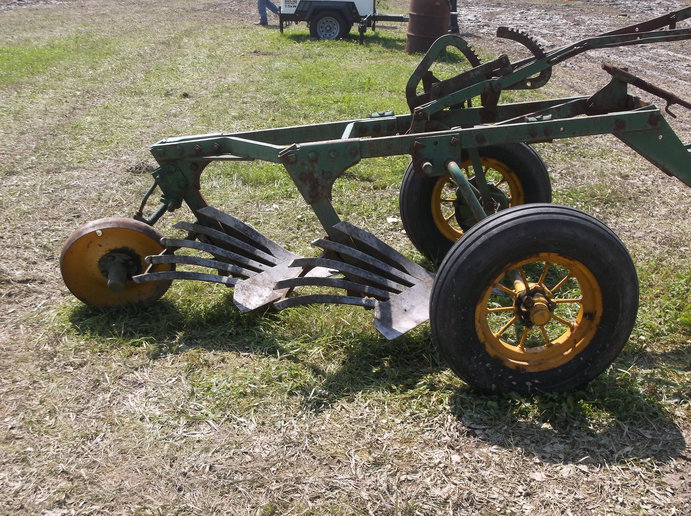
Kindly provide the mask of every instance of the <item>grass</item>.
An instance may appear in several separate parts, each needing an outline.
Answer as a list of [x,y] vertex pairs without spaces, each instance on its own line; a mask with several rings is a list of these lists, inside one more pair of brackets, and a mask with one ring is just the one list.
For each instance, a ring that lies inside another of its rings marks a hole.
[[[232,291],[219,286],[178,283],[154,306],[103,310],[87,307],[68,296],[58,274],[58,258],[63,241],[79,223],[104,216],[131,216],[150,183],[148,145],[166,136],[255,129],[353,118],[384,110],[406,113],[404,86],[419,57],[404,55],[404,28],[369,33],[362,47],[353,39],[328,43],[309,40],[305,27],[289,27],[285,34],[247,26],[253,10],[234,2],[76,2],[0,11],[0,159],[2,228],[0,262],[0,361],[4,372],[0,384],[0,513],[163,513],[308,514],[571,513],[683,514],[688,508],[689,370],[691,334],[688,261],[688,193],[678,181],[666,178],[618,144],[596,138],[537,147],[551,168],[556,200],[599,216],[619,234],[633,254],[640,280],[641,304],[637,325],[623,353],[608,371],[582,391],[566,395],[491,396],[475,393],[449,371],[431,342],[428,324],[390,343],[373,329],[371,313],[345,307],[306,307],[241,315],[232,304]],[[203,177],[203,191],[210,203],[245,220],[296,253],[315,255],[309,242],[324,233],[280,166],[254,162],[211,166]],[[399,183],[408,160],[406,156],[372,160],[354,167],[334,186],[334,204],[344,218],[377,234],[410,257],[422,261],[402,232],[397,201]],[[171,235],[173,222],[191,217],[185,209],[164,217],[158,230]],[[450,55],[437,71],[441,77],[462,64]],[[392,1],[390,13],[406,8]]]

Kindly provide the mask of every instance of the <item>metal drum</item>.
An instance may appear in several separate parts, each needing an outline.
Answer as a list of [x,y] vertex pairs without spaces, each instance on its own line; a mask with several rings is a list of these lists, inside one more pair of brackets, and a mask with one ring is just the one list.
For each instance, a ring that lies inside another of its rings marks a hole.
[[434,41],[439,37],[447,33],[449,28],[450,10],[448,0],[410,0],[409,7],[409,17],[406,46],[406,52],[410,54],[415,53],[426,52]]

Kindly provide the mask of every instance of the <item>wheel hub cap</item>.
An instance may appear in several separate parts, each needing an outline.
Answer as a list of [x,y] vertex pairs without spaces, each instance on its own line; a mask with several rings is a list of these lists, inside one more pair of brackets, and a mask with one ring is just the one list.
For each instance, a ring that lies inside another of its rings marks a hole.
[[530,289],[519,294],[516,299],[515,304],[516,315],[520,318],[523,325],[528,327],[535,326],[545,326],[552,319],[552,315],[556,306],[551,293],[544,288],[532,284]]
[[116,293],[123,291],[127,280],[141,271],[138,258],[134,250],[126,248],[112,250],[103,256],[98,262],[98,266],[101,273],[108,280],[107,285],[108,289]]
[[546,301],[540,300],[535,302],[533,306],[530,310],[530,319],[532,323],[538,325],[543,326],[548,323],[551,318],[551,313]]

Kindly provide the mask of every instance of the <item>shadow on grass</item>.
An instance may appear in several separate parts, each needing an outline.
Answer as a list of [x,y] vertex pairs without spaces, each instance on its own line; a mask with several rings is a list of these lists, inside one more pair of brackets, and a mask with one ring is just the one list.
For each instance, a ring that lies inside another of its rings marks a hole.
[[[401,51],[405,51],[406,41],[404,38],[394,38],[381,35],[375,32],[367,32],[362,43],[365,47],[376,46],[389,50]],[[317,42],[312,38],[306,33],[285,33],[284,37],[293,42],[298,43]],[[355,44],[359,44],[359,34],[355,31],[341,40]],[[323,42],[327,44],[328,42]]]
[[363,335],[347,348],[338,368],[332,371],[313,368],[320,380],[303,390],[305,408],[315,412],[327,410],[339,400],[361,392],[377,392],[382,391],[400,394],[417,388],[423,379],[443,369],[439,362],[436,350],[428,338],[402,336],[394,341],[387,341],[380,337],[369,335]]
[[[684,372],[691,372],[691,344],[680,344],[671,349],[664,351],[653,351],[643,348],[636,348],[626,351],[621,355],[626,357],[628,362],[649,369],[653,369],[663,367]],[[679,341],[691,342],[691,332],[686,331],[682,331],[679,337]]]
[[163,299],[151,305],[129,305],[121,307],[103,308],[81,305],[75,308],[69,315],[69,321],[75,331],[83,335],[98,337],[96,344],[104,340],[105,346],[126,348],[145,346],[149,358],[154,359],[190,348],[275,354],[281,351],[274,340],[263,335],[259,321],[267,313],[259,311],[248,314],[241,314],[232,302],[232,293],[228,292],[222,299],[207,306],[182,306]]
[[668,462],[682,453],[686,444],[680,429],[660,403],[640,390],[631,377],[610,372],[594,380],[586,390],[567,394],[545,394],[526,397],[515,395],[481,395],[466,389],[458,390],[452,398],[452,411],[469,433],[490,444],[508,448],[517,448],[546,462],[588,466],[593,465],[602,466],[634,459],[653,459],[663,462]]
[[[406,48],[407,41],[406,37],[397,37],[386,34],[388,26],[380,26],[377,31],[366,31],[362,44],[366,47],[377,46],[387,50],[399,51],[403,52]],[[284,33],[284,37],[289,40],[296,43],[316,42],[308,33],[302,32],[300,33]],[[448,63],[466,62],[466,59],[455,51],[451,51],[445,50],[441,56],[441,60]],[[358,31],[353,31],[342,40],[356,44],[360,44],[360,37]],[[459,36],[465,39],[479,39],[478,35],[470,33],[463,33]],[[422,59],[423,52],[417,55]]]
[[[69,322],[77,333],[94,338],[89,341],[100,350],[113,349],[145,353],[152,360],[194,348],[206,350],[248,353],[268,356],[298,364],[309,373],[301,384],[291,390],[300,396],[306,409],[314,411],[326,410],[336,401],[363,391],[379,391],[402,392],[415,387],[422,377],[440,370],[439,359],[427,332],[421,336],[404,336],[393,342],[370,332],[351,331],[343,339],[337,329],[325,335],[305,335],[296,343],[290,335],[281,335],[282,318],[270,309],[241,314],[232,302],[232,290],[208,306],[190,307],[172,303],[164,299],[148,306],[130,306],[102,309],[81,305],[72,310],[69,316]],[[324,352],[332,357],[311,359],[311,353],[316,347],[318,356]],[[319,343],[312,343],[313,338],[327,341]]]
[[[207,306],[182,306],[163,300],[148,307],[127,307],[105,310],[80,305],[71,312],[70,321],[77,333],[93,337],[97,346],[128,348],[144,347],[151,360],[191,348],[260,354],[295,363],[310,373],[289,391],[299,396],[305,409],[316,412],[326,411],[340,400],[366,391],[401,394],[414,389],[445,368],[431,342],[428,329],[421,329],[393,341],[387,341],[371,332],[350,331],[347,335],[330,334],[317,352],[334,353],[335,357],[315,360],[311,355],[313,335],[308,332],[297,347],[289,335],[281,335],[281,318],[270,311],[242,314],[232,305],[232,291]],[[668,461],[682,454],[685,444],[681,431],[649,389],[642,389],[631,376],[614,369],[591,383],[585,391],[567,394],[546,394],[527,397],[516,395],[483,395],[466,388],[457,389],[450,398],[451,410],[467,433],[489,444],[519,449],[544,461],[580,466],[614,464],[637,458]],[[639,351],[620,356],[624,370],[627,363],[636,360]]]

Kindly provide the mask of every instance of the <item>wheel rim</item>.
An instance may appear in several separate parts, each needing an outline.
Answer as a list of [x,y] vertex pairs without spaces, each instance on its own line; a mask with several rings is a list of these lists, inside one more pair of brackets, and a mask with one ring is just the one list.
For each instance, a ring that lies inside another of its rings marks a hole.
[[572,360],[588,346],[595,334],[603,313],[603,298],[600,286],[590,270],[582,263],[554,253],[539,253],[527,259],[510,263],[504,267],[484,291],[476,308],[475,323],[477,334],[489,354],[498,359],[506,366],[517,370],[535,372],[545,371],[564,365]]
[[[79,299],[87,304],[97,306],[115,306],[139,302],[152,302],[161,297],[172,283],[167,281],[137,284],[131,281],[131,277],[146,270],[148,266],[144,260],[146,256],[160,254],[163,250],[160,241],[160,235],[148,225],[132,219],[122,218],[107,218],[90,222],[79,228],[71,235],[63,248],[60,259],[62,277],[69,290]],[[122,266],[122,284],[119,291],[108,289],[108,270],[115,262]],[[155,266],[156,271],[171,270],[171,265],[164,264]]]
[[338,21],[333,17],[329,16],[325,16],[320,19],[317,23],[316,31],[320,39],[332,40],[337,38],[339,34],[340,30],[340,25]]
[[[439,177],[434,186],[431,201],[432,216],[436,227],[448,240],[455,241],[462,236],[464,232],[457,209],[458,204],[457,187],[452,181],[450,175],[447,174]],[[521,183],[515,172],[505,164],[495,159],[482,157],[481,160],[487,183],[493,192],[504,197],[508,200],[508,206],[514,206],[525,203],[525,194]],[[461,167],[467,177],[471,177],[472,166],[470,160],[462,162]],[[498,211],[502,206],[488,204],[483,207],[488,215]]]

